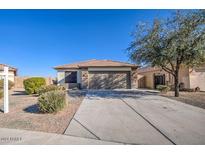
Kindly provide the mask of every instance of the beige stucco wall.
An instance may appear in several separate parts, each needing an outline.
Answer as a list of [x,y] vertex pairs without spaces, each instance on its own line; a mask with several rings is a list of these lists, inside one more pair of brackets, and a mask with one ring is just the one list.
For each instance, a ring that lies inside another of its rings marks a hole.
[[64,84],[65,82],[65,72],[63,71],[59,71],[58,70],[57,75],[58,84]]
[[120,68],[114,67],[109,67],[105,68],[106,67],[102,68],[96,68],[80,69],[70,69],[58,70],[57,72],[57,76],[58,84],[64,85],[65,83],[65,72],[68,71],[77,71],[77,82],[80,83],[81,83],[81,87],[84,89],[87,89],[89,86],[89,81],[90,75],[89,71],[111,71],[109,72],[116,71],[129,71],[133,72],[131,74],[131,84],[132,88],[136,88],[138,87],[137,72],[136,70],[134,71],[130,69],[132,68],[128,67],[124,67]]
[[145,76],[141,74],[137,74],[138,86],[137,88],[145,88]]
[[67,69],[63,70],[58,70],[57,75],[58,84],[64,84],[65,83],[65,79],[66,75],[65,77],[65,72],[68,71],[68,72],[71,71],[77,71],[77,83],[81,83],[81,74],[82,76],[81,70],[77,69]]
[[199,87],[201,91],[205,91],[205,66],[204,68],[196,69],[192,69],[188,70],[190,71],[190,88],[194,88]]
[[154,84],[153,80],[155,80],[153,78],[154,72],[148,72],[144,74],[145,78],[145,88],[148,88],[153,89],[154,88]]
[[83,76],[85,71],[86,70],[72,69],[66,69],[64,70],[58,70],[57,73],[57,80],[59,85],[64,85],[65,83],[65,76],[66,78],[65,73],[67,71],[77,71],[77,83],[82,83],[85,87],[85,84],[88,84],[84,82],[86,82]]
[[179,82],[184,83],[184,88],[190,88],[190,83],[189,72],[189,68],[184,66],[183,65],[180,69],[179,76]]
[[[9,71],[9,76],[8,76],[10,81],[14,82],[14,79],[15,75],[13,71]],[[4,78],[3,77],[2,74],[3,76],[3,71],[0,71],[0,79]]]
[[[144,88],[154,89],[154,74],[164,75],[165,73],[165,84],[169,85],[173,85],[174,83],[174,77],[170,74],[166,72],[163,70],[153,70],[155,71],[139,72],[138,75],[138,81],[143,78],[145,79],[143,79],[145,83],[144,82],[145,87]],[[179,82],[183,82],[185,87],[185,88],[189,88],[190,86],[189,73],[189,69],[185,67],[181,67],[179,74]]]
[[134,89],[138,88],[138,76],[137,69],[133,69],[131,72],[131,88]]
[[[181,67],[179,74],[179,82],[183,82],[186,89],[187,88],[192,88],[201,87],[199,88],[203,91],[205,91],[205,67],[199,70],[196,70],[190,69],[186,67]],[[174,84],[174,80],[173,76],[162,70],[157,70],[153,71],[150,71],[141,73],[132,71],[131,76],[131,84],[132,88],[137,88],[139,87],[139,81],[144,82],[144,84],[140,84],[145,86],[139,88],[148,88],[153,89],[154,87],[154,74],[161,74],[161,75],[165,74],[165,79],[166,84],[172,85]],[[78,83],[82,83],[82,88],[87,88],[89,85],[89,74],[87,69],[84,69],[80,70],[75,70],[78,72],[77,75],[77,81]],[[70,70],[60,70],[62,71],[58,71],[57,76],[59,85],[60,84],[64,84],[65,82],[65,71],[72,71]],[[9,76],[9,80],[14,81],[14,73],[12,72],[10,72]],[[117,71],[124,71],[129,69],[127,68],[124,68],[120,69],[115,70]],[[105,67],[98,71],[105,71],[106,69]],[[90,71],[97,71],[97,69],[95,69],[91,68]],[[112,71],[113,69],[114,68],[109,68],[108,71]],[[1,71],[0,74],[1,76]]]
[[82,70],[81,73],[81,88],[83,89],[87,89],[89,86],[89,81],[88,83],[89,79],[89,74],[87,70]]
[[[142,88],[154,89],[154,74],[159,74],[163,75],[164,74],[168,74],[163,71],[147,71],[149,72],[138,73],[138,81],[143,78],[144,78],[142,82],[146,82],[143,84],[145,87],[139,87]],[[166,79],[167,81],[167,77],[166,75]]]

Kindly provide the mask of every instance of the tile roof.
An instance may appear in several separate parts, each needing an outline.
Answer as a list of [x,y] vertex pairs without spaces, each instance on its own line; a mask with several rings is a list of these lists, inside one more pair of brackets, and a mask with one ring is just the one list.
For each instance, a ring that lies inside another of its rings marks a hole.
[[1,71],[5,69],[4,68],[5,66],[9,67],[9,71],[17,71],[17,69],[11,66],[4,64],[0,64],[0,69]]
[[95,67],[129,67],[136,68],[139,66],[132,64],[123,62],[108,60],[98,60],[95,59],[91,60],[75,63],[62,65],[54,67],[54,69],[76,69],[80,68]]
[[162,70],[158,67],[154,67],[148,66],[147,67],[143,67],[138,69],[138,73],[142,73],[149,72]]

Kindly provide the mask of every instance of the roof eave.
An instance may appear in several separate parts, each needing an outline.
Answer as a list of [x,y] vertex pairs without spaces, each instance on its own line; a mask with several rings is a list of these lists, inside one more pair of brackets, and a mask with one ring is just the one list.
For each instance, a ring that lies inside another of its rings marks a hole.
[[71,69],[80,69],[77,67],[53,67],[53,69],[58,70]]
[[122,67],[129,67],[133,69],[136,69],[140,67],[136,65],[137,66],[86,66],[72,67],[52,67],[56,70],[60,70],[69,69],[76,69],[87,68],[91,67],[89,68],[93,67],[92,68],[96,67],[94,68],[99,67],[97,68],[107,67],[111,68],[112,67],[119,67],[117,68]]

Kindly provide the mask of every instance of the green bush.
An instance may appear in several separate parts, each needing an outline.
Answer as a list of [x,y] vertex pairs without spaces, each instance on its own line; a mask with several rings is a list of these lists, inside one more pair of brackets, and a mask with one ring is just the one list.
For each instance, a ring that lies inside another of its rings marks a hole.
[[39,96],[38,101],[39,108],[41,112],[46,113],[50,113],[57,112],[61,110],[65,107],[66,103],[66,97],[65,92],[61,90],[56,90],[58,91],[51,91],[44,93],[43,94]]
[[[0,89],[3,89],[4,84],[4,80],[2,78],[0,81]],[[9,80],[9,91],[14,85],[14,83],[13,82]]]
[[46,86],[42,86],[37,90],[37,94],[42,95],[42,94],[50,91],[59,90],[64,90],[66,89],[62,86],[52,85],[48,85]]
[[23,81],[25,82],[23,82],[25,90],[27,94],[36,94],[38,89],[42,86],[46,85],[46,82],[44,78],[40,77],[32,77],[34,78],[29,78]]
[[3,96],[3,92],[4,91],[0,90],[0,100]]
[[169,91],[170,91],[170,87],[166,85],[157,85],[156,89],[160,91],[161,92],[165,93]]

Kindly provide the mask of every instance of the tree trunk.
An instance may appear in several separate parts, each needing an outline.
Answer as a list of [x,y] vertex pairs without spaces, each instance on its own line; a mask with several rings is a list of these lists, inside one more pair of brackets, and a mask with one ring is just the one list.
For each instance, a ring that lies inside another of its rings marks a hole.
[[175,72],[175,78],[174,76],[175,82],[175,97],[179,97],[179,72],[178,68]]

